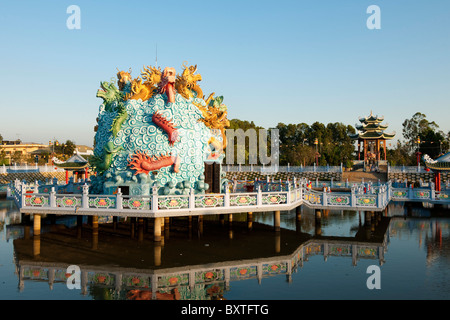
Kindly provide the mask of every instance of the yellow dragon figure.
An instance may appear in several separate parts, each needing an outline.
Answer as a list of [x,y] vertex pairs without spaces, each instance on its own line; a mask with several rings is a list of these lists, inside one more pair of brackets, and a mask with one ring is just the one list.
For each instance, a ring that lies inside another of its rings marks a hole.
[[[223,145],[220,147],[223,149],[226,147],[227,141],[226,142],[225,128],[230,126],[230,122],[227,118],[227,109],[226,105],[222,104],[223,96],[217,97],[213,99],[214,93],[212,93],[205,102],[205,107],[200,103],[193,102],[193,104],[197,106],[202,113],[203,117],[204,118],[198,119],[211,129],[220,130],[222,137],[223,141]],[[217,150],[218,148],[216,145],[215,147]]]
[[197,70],[197,65],[187,67],[184,63],[183,66],[184,69],[180,77],[178,74],[175,83],[175,88],[179,94],[183,96],[186,100],[194,97],[194,91],[197,98],[203,98],[203,93],[201,88],[197,85],[197,81],[201,81],[202,79],[201,74],[194,74]]
[[126,94],[125,100],[132,100],[130,99],[136,100],[141,99],[143,102],[151,98],[158,88],[157,86],[161,79],[161,70],[154,67],[149,66],[145,67],[144,65],[144,69],[141,73],[143,80],[139,77],[132,80],[131,85],[131,92]]
[[131,74],[131,67],[128,72],[124,71],[121,71],[117,69],[118,71],[117,75],[118,81],[118,86],[120,91],[123,91],[127,83],[130,83],[132,79]]

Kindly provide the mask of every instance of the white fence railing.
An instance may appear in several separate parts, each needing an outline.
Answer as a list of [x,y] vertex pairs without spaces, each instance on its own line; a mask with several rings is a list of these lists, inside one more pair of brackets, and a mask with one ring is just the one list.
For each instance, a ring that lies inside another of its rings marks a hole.
[[56,166],[52,166],[46,164],[42,166],[34,165],[16,165],[8,166],[4,165],[0,166],[0,174],[12,173],[31,172],[64,172],[64,169],[58,168]]
[[223,165],[222,169],[227,172],[258,172],[265,173],[288,172],[343,172],[343,166],[342,164],[339,166],[315,166],[317,165],[309,166],[281,166],[275,165],[271,166],[249,165]]
[[427,172],[423,166],[417,165],[419,166],[388,166],[388,173],[427,173]]

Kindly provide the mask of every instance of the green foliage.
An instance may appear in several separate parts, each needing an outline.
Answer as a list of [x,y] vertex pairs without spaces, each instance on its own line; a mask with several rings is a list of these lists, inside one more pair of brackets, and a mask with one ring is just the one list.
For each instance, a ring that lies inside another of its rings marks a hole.
[[[277,126],[280,136],[280,165],[295,165],[299,162],[303,165],[312,165],[315,161],[316,150],[317,152],[319,165],[338,165],[354,158],[354,147],[353,142],[348,135],[356,132],[352,126],[345,125],[341,123],[330,123],[326,125],[319,122],[315,122],[310,126],[304,123],[296,124],[289,124],[279,123]],[[317,138],[317,146],[315,143]]]
[[397,155],[391,160],[394,162],[398,161],[405,162],[404,156],[400,155],[401,152],[406,152],[412,160],[412,164],[417,164],[416,155],[418,151],[422,154],[427,154],[432,158],[436,158],[443,153],[449,148],[448,138],[450,133],[447,133],[447,139],[445,133],[440,130],[438,125],[433,121],[428,121],[425,114],[418,112],[413,115],[411,119],[406,119],[403,123],[403,131],[402,131],[405,141],[400,151],[392,155]]

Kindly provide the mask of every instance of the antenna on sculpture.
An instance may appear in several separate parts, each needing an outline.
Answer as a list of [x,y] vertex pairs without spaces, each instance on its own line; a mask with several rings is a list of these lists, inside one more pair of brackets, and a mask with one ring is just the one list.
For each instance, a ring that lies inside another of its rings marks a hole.
[[157,60],[157,43],[156,46],[156,58],[155,65],[156,63],[155,67],[157,68],[158,65]]

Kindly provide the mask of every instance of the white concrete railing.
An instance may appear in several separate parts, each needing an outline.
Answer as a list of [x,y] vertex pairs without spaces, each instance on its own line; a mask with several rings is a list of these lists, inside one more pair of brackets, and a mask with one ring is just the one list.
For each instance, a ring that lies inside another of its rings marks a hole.
[[58,168],[55,166],[48,165],[46,164],[42,166],[24,164],[26,165],[21,165],[13,164],[15,165],[8,166],[4,165],[0,166],[0,174],[14,173],[19,172],[64,172],[64,169]]
[[274,165],[270,166],[250,165],[223,165],[222,167],[225,172],[258,172],[265,173],[288,172],[343,172],[343,165],[337,166],[316,166],[315,164],[312,166],[282,166]]
[[391,173],[427,173],[427,172],[424,167],[419,164],[418,166],[388,166],[388,174]]
[[39,193],[37,188],[30,190],[24,183],[17,181],[8,187],[7,196],[15,201],[19,209],[34,208],[51,209],[64,211],[70,209],[72,213],[79,210],[94,212],[127,214],[132,212],[145,211],[140,213],[163,214],[183,214],[224,213],[228,210],[233,211],[251,212],[277,210],[289,210],[296,206],[303,204],[313,208],[371,210],[383,210],[390,201],[417,201],[450,204],[450,190],[436,192],[433,183],[430,188],[394,188],[390,181],[386,184],[375,186],[369,184],[352,185],[350,192],[337,192],[317,191],[307,187],[304,179],[298,183],[288,183],[286,190],[263,192],[261,188],[254,192],[230,192],[227,188],[225,193],[217,194],[195,194],[193,190],[187,195],[158,195],[155,187],[152,195],[147,196],[134,196],[122,195],[119,188],[117,195],[96,195],[88,193],[89,187],[86,183],[82,186],[82,194],[57,194],[53,186],[50,193]]

